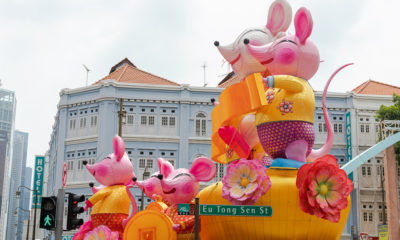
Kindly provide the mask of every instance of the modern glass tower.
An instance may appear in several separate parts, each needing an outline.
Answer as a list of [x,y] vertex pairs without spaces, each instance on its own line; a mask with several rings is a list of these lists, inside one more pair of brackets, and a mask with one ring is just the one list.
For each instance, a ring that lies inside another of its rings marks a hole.
[[0,229],[0,238],[5,239],[5,232],[7,221],[8,198],[9,192],[11,169],[10,163],[11,163],[13,136],[15,117],[16,101],[14,92],[4,89],[0,89],[0,226],[2,226]]

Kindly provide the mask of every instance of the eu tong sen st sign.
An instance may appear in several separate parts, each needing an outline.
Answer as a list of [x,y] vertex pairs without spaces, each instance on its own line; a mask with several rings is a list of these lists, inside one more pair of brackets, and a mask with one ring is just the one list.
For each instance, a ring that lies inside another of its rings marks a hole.
[[227,205],[219,205],[205,204],[201,204],[200,207],[200,215],[210,215],[233,216],[253,216],[268,217],[272,216],[272,208],[269,206],[249,206]]

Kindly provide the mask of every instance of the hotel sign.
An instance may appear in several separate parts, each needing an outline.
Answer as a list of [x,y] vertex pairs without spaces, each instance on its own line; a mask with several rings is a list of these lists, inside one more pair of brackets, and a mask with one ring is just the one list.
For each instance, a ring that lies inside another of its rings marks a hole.
[[[43,185],[43,179],[44,169],[45,157],[43,156],[35,156],[35,163],[34,182],[34,186],[33,190],[37,190],[35,191],[33,191],[33,195],[32,208],[40,208],[41,202],[42,191]],[[36,204],[36,198],[35,194],[37,194],[37,198],[38,202]]]
[[[347,154],[347,159],[349,162],[352,158],[352,147],[351,130],[351,117],[350,112],[347,112],[346,115],[346,136]],[[353,173],[351,173],[350,172],[349,177],[353,182]]]

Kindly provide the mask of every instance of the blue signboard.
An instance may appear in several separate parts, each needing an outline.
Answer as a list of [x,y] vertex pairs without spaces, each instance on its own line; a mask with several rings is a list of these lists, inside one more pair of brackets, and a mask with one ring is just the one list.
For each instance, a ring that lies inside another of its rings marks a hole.
[[[42,195],[43,181],[44,170],[45,158],[44,156],[35,156],[35,163],[34,182],[34,186],[33,190],[38,190],[33,192],[33,195],[32,208],[40,208],[41,198]],[[37,194],[37,204],[36,202],[36,198],[35,194]]]
[[[348,163],[352,158],[352,147],[351,130],[351,117],[350,112],[347,112],[346,115],[346,135],[347,153],[347,157]],[[353,182],[353,173],[351,173],[350,172],[349,177]]]

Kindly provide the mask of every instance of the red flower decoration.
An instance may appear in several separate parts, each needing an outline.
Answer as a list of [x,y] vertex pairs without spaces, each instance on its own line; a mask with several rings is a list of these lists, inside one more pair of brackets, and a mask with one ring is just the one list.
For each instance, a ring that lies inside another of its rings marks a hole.
[[292,113],[293,103],[294,102],[290,102],[284,99],[282,101],[277,108],[281,111],[282,115],[283,115],[290,112],[291,113]]
[[303,165],[299,170],[297,175],[296,184],[299,191],[300,205],[301,209],[305,212],[330,221],[333,222],[338,222],[340,219],[340,212],[347,207],[348,203],[347,198],[353,189],[353,184],[344,171],[340,169],[334,156],[330,155],[326,155],[312,163]]

